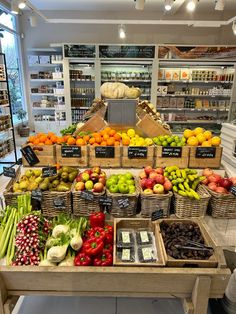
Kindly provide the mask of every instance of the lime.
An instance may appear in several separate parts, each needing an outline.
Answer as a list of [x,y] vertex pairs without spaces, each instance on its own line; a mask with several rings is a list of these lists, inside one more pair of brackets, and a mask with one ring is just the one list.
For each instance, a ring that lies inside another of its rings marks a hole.
[[174,143],[173,141],[170,145],[171,147],[175,147],[176,145],[175,141]]
[[159,139],[162,143],[165,139],[164,136],[160,136]]
[[168,143],[171,143],[173,140],[170,136],[167,140]]
[[168,145],[167,141],[163,141],[162,144],[162,146],[167,147],[165,146],[169,146]]
[[164,138],[165,139],[167,140],[169,137],[169,135],[165,135]]
[[155,144],[159,146],[162,146],[162,143],[159,139]]

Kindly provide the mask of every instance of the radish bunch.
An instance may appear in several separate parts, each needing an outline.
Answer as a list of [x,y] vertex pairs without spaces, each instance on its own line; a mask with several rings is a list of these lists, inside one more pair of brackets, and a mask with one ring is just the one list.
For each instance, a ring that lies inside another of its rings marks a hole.
[[14,266],[29,265],[33,266],[39,264],[40,260],[40,253],[44,248],[47,236],[49,232],[50,226],[48,220],[36,214],[31,214],[24,217],[17,225],[17,234],[15,240],[16,253],[12,265]]

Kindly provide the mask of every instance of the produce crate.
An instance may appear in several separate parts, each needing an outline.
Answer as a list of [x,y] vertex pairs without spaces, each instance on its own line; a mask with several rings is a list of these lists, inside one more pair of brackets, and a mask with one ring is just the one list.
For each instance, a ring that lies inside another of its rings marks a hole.
[[144,217],[149,218],[153,216],[151,215],[161,210],[163,210],[163,217],[169,217],[170,213],[171,200],[173,193],[171,192],[166,193],[168,194],[147,194],[143,193],[142,189],[140,187],[141,191],[140,195],[141,197],[141,216]]
[[71,199],[71,193],[70,191],[66,192],[48,191],[44,191],[42,194],[41,210],[44,217],[53,217],[57,216],[61,213],[71,214],[72,210]]
[[211,195],[206,191],[202,185],[199,185],[196,191],[200,196],[200,200],[193,199],[188,197],[182,196],[174,192],[174,205],[175,215],[180,218],[200,217],[204,217],[205,216],[208,205]]
[[[164,258],[166,262],[166,266],[173,267],[195,267],[210,268],[214,268],[218,266],[219,257],[218,257],[216,244],[215,243],[206,229],[204,225],[204,222],[200,219],[173,219],[169,218],[171,219],[162,219],[158,220],[155,224],[156,229],[156,233],[160,233],[161,243],[162,248],[163,246],[163,250]],[[206,260],[194,259],[176,259],[169,255],[168,254],[165,247],[163,238],[161,234],[161,230],[160,225],[163,221],[167,223],[168,224],[181,222],[185,224],[193,223],[193,222],[197,224],[199,227],[202,235],[204,239],[204,243],[205,245],[213,248],[213,254],[210,258]]]
[[211,195],[211,198],[209,204],[210,210],[212,217],[217,218],[236,218],[236,196],[230,193],[231,194],[223,194],[217,193],[211,190],[206,186],[203,186],[206,191]]
[[123,146],[122,149],[121,166],[124,168],[140,168],[148,166],[154,166],[154,157],[155,147],[153,146],[142,147],[132,146],[126,147],[128,146]]
[[206,168],[210,166],[212,168],[220,168],[223,148],[221,147],[204,147],[198,146],[200,147],[190,147],[189,168]]
[[[56,162],[61,165],[65,166],[69,166],[86,167],[88,166],[88,147],[86,146],[80,146],[82,147],[74,146],[65,146],[62,148],[64,146],[58,145],[56,145]],[[68,150],[63,152],[69,157],[62,157],[62,149],[66,150],[64,149],[68,148]],[[74,155],[78,155],[77,154],[82,156],[80,157],[73,157]]]
[[84,125],[75,131],[75,135],[83,131],[85,132],[87,131],[91,132],[95,132],[99,131],[107,126],[107,124],[104,120],[102,116],[100,114],[96,113],[96,114],[89,119],[89,120],[84,123]]
[[[56,149],[55,145],[30,145],[35,153],[39,160],[39,163],[36,164],[37,167],[44,166],[54,165],[56,162]],[[30,166],[24,157],[22,155],[22,160],[23,166]],[[23,148],[28,145],[30,144],[26,144],[21,147]]]
[[171,131],[165,128],[159,123],[158,122],[153,120],[147,113],[136,125],[138,128],[142,129],[142,130],[147,136],[152,138],[153,137],[161,135],[171,135]]
[[103,168],[117,168],[121,167],[121,158],[122,148],[119,146],[89,146],[89,167],[99,166]]
[[155,167],[165,167],[175,165],[179,167],[180,168],[187,168],[189,163],[189,154],[190,150],[188,146],[178,147],[168,147],[156,146],[155,151],[155,157],[154,159]]
[[[129,219],[114,219],[114,239],[113,260],[113,264],[117,266],[152,266],[157,266],[162,267],[160,266],[165,266],[165,260],[163,254],[163,242],[161,241],[161,237],[159,232],[156,232],[155,226],[156,225],[149,220],[151,219],[136,219],[131,218]],[[155,241],[157,256],[157,261],[155,262],[142,263],[136,262],[124,262],[119,259],[117,255],[117,246],[116,248],[117,240],[117,230],[124,228],[132,229],[136,230],[142,228],[148,229],[154,233]]]

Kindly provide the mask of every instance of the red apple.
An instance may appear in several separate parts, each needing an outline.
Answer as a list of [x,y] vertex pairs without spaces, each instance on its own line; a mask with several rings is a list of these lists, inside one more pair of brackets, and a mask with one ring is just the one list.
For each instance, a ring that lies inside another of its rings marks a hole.
[[207,168],[203,170],[202,175],[207,177],[213,174],[214,174],[213,170],[209,169],[211,168]]
[[78,182],[82,181],[82,173],[81,173],[77,175],[76,180]]
[[156,170],[152,170],[149,174],[149,178],[155,180],[155,179],[157,175],[158,174],[154,171]]
[[156,194],[164,194],[164,188],[162,184],[155,184],[153,188],[153,192]]
[[208,177],[209,182],[213,182],[218,183],[222,177],[220,175],[216,174],[213,174]]
[[92,170],[90,169],[86,169],[84,172],[89,174],[90,176],[92,174]]
[[162,174],[163,176],[164,172],[164,169],[162,168],[156,168],[155,171],[157,174]]
[[105,187],[106,184],[106,177],[102,176],[99,176],[98,182],[102,183]]
[[146,175],[150,175],[148,174],[154,169],[150,166],[146,166],[144,169],[144,170],[146,174]]
[[218,185],[214,182],[210,182],[208,185],[209,189],[210,189],[214,191],[216,190],[217,186]]
[[236,177],[231,177],[230,180],[232,181],[233,185],[236,185]]
[[106,173],[103,171],[101,171],[101,174],[100,172],[99,177],[103,176],[101,177],[106,177]]
[[156,183],[163,184],[164,184],[165,180],[164,176],[160,174],[156,174],[156,178],[155,179]]
[[168,180],[166,181],[165,181],[163,186],[164,186],[165,191],[170,191],[171,190],[173,186],[171,182]]
[[85,185],[84,182],[77,182],[75,185],[75,189],[78,191],[83,191],[85,189]]
[[152,189],[146,189],[142,192],[145,194],[154,194]]
[[222,178],[221,180],[220,178],[219,185],[219,186],[225,188],[226,190],[230,190],[229,189],[233,184],[231,180],[227,178]]
[[139,177],[140,179],[147,178],[146,172],[144,170],[139,173]]
[[148,178],[147,180],[146,178],[146,188],[149,189],[153,189],[154,185],[155,185],[155,181],[152,179]]
[[215,192],[225,194],[229,193],[228,192],[224,187],[217,187],[215,191]]
[[98,183],[95,183],[93,187],[93,191],[96,193],[101,193],[103,191],[104,187],[104,185],[100,182],[96,182]]
[[143,178],[140,182],[141,187],[143,190],[146,189],[146,184],[147,178]]
[[92,182],[97,182],[99,178],[99,174],[94,172],[90,175],[90,180],[94,181]]
[[101,168],[98,166],[96,166],[92,168],[92,172],[95,173],[100,174],[101,172]]

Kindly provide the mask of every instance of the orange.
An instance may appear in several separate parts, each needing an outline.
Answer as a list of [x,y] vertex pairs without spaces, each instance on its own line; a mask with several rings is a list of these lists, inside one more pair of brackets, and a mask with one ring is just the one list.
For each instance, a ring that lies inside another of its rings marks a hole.
[[110,137],[111,136],[114,136],[116,133],[117,132],[113,129],[112,128],[109,132]]
[[68,142],[67,141],[70,136],[71,135],[64,135],[63,138],[64,142]]
[[39,137],[39,141],[42,143],[45,143],[46,139],[47,141],[47,136],[46,135],[42,135]]
[[206,142],[206,137],[202,134],[204,133],[199,133],[196,137],[199,143],[200,144],[202,144],[205,140]]
[[203,147],[211,147],[212,146],[210,142],[208,141],[204,141],[202,144]]
[[67,141],[67,144],[70,145],[75,145],[76,143],[76,142],[75,138],[71,137],[69,137]]
[[105,140],[109,139],[109,135],[108,134],[104,134],[103,137],[104,141]]
[[221,143],[221,138],[217,136],[216,136],[212,138],[211,141],[212,146],[219,146]]
[[57,140],[57,144],[62,144],[64,141],[65,140],[61,137],[58,137]]
[[114,146],[114,143],[115,141],[113,137],[112,137],[108,139],[107,140],[107,145],[110,146]]
[[48,138],[45,142],[45,145],[52,145],[53,144],[51,140],[49,139]]
[[35,136],[31,136],[28,138],[28,142],[33,143],[35,139]]
[[129,138],[126,138],[122,139],[122,144],[125,146],[129,146],[130,142],[130,139]]
[[95,143],[91,146],[101,146],[97,143]]
[[46,144],[42,143],[38,143],[39,146],[44,146]]
[[95,137],[99,136],[99,133],[97,132],[95,132],[91,134],[93,135],[91,136]]
[[40,143],[39,139],[36,138],[33,142],[34,145],[38,145]]
[[107,146],[107,142],[106,141],[102,141],[100,145],[101,146]]
[[52,135],[51,138],[50,138],[53,143],[57,143],[57,136],[56,135]]
[[50,138],[53,136],[55,136],[55,133],[51,132],[49,132],[47,136]]
[[115,141],[120,141],[121,140],[121,136],[117,133],[113,135],[115,136],[114,137]]
[[89,135],[85,135],[83,138],[84,142],[88,142],[90,138],[90,136]]
[[100,144],[102,141],[102,137],[99,135],[95,137],[95,139],[96,143]]
[[187,143],[188,145],[193,146],[198,146],[198,141],[196,137],[194,136],[192,136],[188,138]]
[[204,128],[198,127],[194,129],[193,132],[196,137],[197,135],[204,132],[206,130],[202,129]]
[[193,136],[194,134],[192,130],[188,129],[186,129],[183,134],[185,138],[189,138]]
[[95,143],[95,138],[93,137],[91,138],[90,138],[89,142],[91,145]]
[[119,141],[115,141],[114,144],[114,146],[120,146],[120,142]]
[[107,131],[104,130],[100,131],[100,133],[103,137],[103,135],[107,133],[105,132]]
[[210,131],[205,131],[203,134],[207,140],[211,139],[212,137],[212,132]]
[[57,163],[54,165],[57,169],[58,170],[59,170],[61,166],[59,166],[61,165]]
[[86,144],[85,143],[83,139],[77,139],[76,141],[76,145],[78,146],[82,146]]
[[107,127],[103,130],[107,133],[109,133],[111,130],[111,128],[109,127]]

